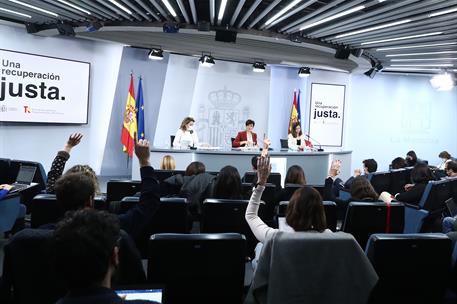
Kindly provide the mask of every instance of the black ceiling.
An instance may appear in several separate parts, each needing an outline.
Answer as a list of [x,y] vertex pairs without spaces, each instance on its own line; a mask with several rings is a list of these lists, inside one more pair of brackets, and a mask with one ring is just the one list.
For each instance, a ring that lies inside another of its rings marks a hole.
[[[40,27],[51,27],[59,23],[68,23],[75,27],[97,22],[107,26],[123,26],[127,25],[148,26],[162,26],[164,22],[175,22],[180,24],[181,28],[196,28],[199,22],[205,21],[211,23],[211,29],[226,28],[256,35],[302,36],[313,41],[334,47],[345,46],[355,49],[364,49],[367,56],[381,62],[386,70],[399,71],[438,71],[445,69],[457,72],[457,0],[285,0],[227,0],[226,8],[220,22],[218,16],[223,0],[36,0],[0,0],[0,19],[16,22],[36,24]],[[271,23],[266,22],[287,7],[291,8]],[[165,5],[167,1],[177,14],[174,18]]]

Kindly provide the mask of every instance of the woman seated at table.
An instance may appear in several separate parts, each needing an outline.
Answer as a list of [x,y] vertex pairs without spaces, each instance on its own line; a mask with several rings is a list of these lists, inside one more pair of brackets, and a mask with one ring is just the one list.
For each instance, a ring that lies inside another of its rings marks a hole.
[[239,147],[252,147],[257,146],[257,135],[253,131],[254,125],[255,127],[255,123],[253,120],[249,119],[245,122],[246,127],[245,131],[239,131],[235,139],[232,143],[232,147],[236,148]]
[[300,151],[309,150],[313,147],[310,141],[306,140],[305,139],[304,135],[302,133],[300,124],[297,122],[298,123],[293,123],[291,132],[288,136],[288,148],[291,150],[296,151]]
[[198,137],[196,133],[193,129],[193,128],[195,121],[192,117],[187,117],[182,121],[181,125],[176,134],[173,143],[173,147],[184,148],[192,147],[196,147],[198,144]]

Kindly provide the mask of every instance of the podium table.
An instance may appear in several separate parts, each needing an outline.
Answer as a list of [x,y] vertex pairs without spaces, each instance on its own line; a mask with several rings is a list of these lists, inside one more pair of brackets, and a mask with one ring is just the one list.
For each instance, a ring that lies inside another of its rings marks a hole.
[[[272,164],[272,172],[280,172],[284,181],[286,170],[293,165],[300,165],[304,170],[307,182],[309,185],[323,185],[328,173],[332,160],[337,159],[342,161],[340,176],[344,181],[351,176],[351,159],[352,151],[322,152],[307,152],[285,151],[269,151]],[[260,155],[260,152],[256,151],[226,150],[190,150],[170,149],[152,148],[150,161],[154,169],[159,169],[161,160],[166,155],[172,155],[176,162],[176,170],[185,170],[188,165],[194,161],[199,161],[205,164],[207,171],[218,171],[227,164],[237,168],[241,176],[247,171],[252,171],[251,162],[251,158],[255,155]],[[132,180],[140,180],[140,174],[138,160],[134,158],[132,166]]]

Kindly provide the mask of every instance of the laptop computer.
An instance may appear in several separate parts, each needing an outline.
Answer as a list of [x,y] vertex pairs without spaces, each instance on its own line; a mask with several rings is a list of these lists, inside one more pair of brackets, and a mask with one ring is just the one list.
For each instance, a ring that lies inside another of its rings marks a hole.
[[17,181],[11,185],[13,186],[9,193],[11,193],[21,191],[28,188],[33,185],[32,182],[35,175],[36,169],[34,166],[20,165],[19,171],[16,180]]
[[127,286],[121,287],[116,289],[115,291],[118,295],[126,300],[143,300],[154,301],[158,303],[165,303],[163,298],[163,294],[164,290],[163,286]]

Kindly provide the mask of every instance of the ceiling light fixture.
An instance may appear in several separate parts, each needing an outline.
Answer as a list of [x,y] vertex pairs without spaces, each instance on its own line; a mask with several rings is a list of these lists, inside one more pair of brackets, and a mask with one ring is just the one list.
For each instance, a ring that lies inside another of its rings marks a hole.
[[451,74],[450,74],[446,72],[443,74],[433,76],[430,80],[430,82],[433,88],[437,89],[439,91],[451,91],[454,86],[454,80]]
[[288,5],[272,17],[268,20],[265,22],[264,26],[266,26],[270,24],[283,15],[291,9],[300,2],[303,0],[294,0]]
[[253,72],[260,73],[265,72],[266,68],[266,64],[263,62],[256,61],[255,63],[254,61],[253,68]]
[[122,10],[130,15],[132,15],[132,11],[131,11],[127,8],[121,4],[114,0],[109,0],[109,2],[110,2]]
[[298,72],[298,75],[300,78],[309,77],[311,73],[309,67],[301,67]]
[[18,12],[17,11],[11,10],[4,8],[0,7],[0,11],[2,11],[8,13],[13,14],[24,17],[28,18],[32,18],[32,16]]
[[91,12],[73,4],[64,0],[56,0],[59,2],[63,4],[68,6],[85,13],[89,15],[91,15]]
[[171,5],[168,0],[162,0],[162,1],[170,13],[173,17],[176,17],[177,15],[175,11]]
[[455,65],[451,64],[391,64],[390,67],[452,67]]
[[32,5],[16,0],[9,0],[9,1],[26,7],[42,12],[50,15],[56,17],[60,16],[59,15],[55,13],[48,10],[43,9],[36,6]]
[[159,48],[153,48],[149,53],[148,58],[152,60],[163,60],[164,58],[163,54],[163,50]]
[[392,67],[388,67],[383,70],[384,71],[424,71],[437,72],[441,71],[441,69],[425,68],[412,68],[414,67],[408,68],[409,67],[404,68]]
[[361,45],[375,44],[379,43],[395,41],[410,39],[423,37],[439,35],[443,33],[444,32],[432,32],[430,33],[421,34],[415,35],[407,36],[392,38],[380,40],[365,42],[361,43]]
[[433,17],[442,15],[450,13],[457,12],[457,7],[454,8],[445,10],[434,13],[429,14],[429,17]]
[[363,33],[385,28],[394,26],[399,25],[413,21],[410,19],[406,19],[400,21],[389,23],[382,25],[377,26],[364,29],[346,33],[335,36],[335,38],[339,38],[346,37]]
[[387,57],[394,57],[413,56],[418,56],[429,55],[448,54],[457,54],[457,51],[439,51],[435,52],[425,52],[415,53],[397,54],[391,54],[385,56]]
[[446,42],[448,43],[443,43],[427,44],[415,45],[411,45],[395,47],[391,47],[379,48],[375,50],[377,51],[382,51],[399,50],[406,49],[425,48],[439,46],[457,45],[457,42]]
[[304,26],[299,29],[300,31],[319,25],[330,21],[336,19],[350,14],[361,10],[365,8],[365,6],[363,5],[352,8],[346,11],[341,12],[332,16],[322,19],[318,21]]
[[212,67],[215,63],[215,62],[214,58],[210,55],[202,55],[200,59],[199,60],[202,66],[205,67]]
[[226,8],[227,2],[227,0],[222,0],[219,11],[218,16],[218,22],[221,22],[222,19]]

